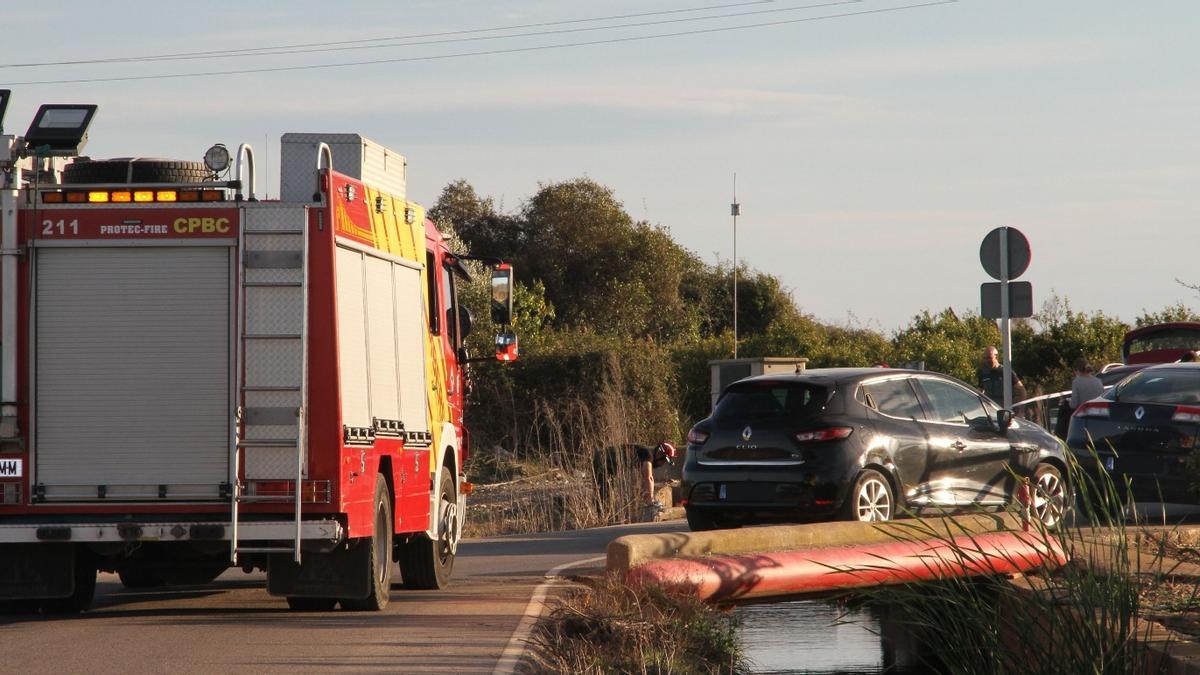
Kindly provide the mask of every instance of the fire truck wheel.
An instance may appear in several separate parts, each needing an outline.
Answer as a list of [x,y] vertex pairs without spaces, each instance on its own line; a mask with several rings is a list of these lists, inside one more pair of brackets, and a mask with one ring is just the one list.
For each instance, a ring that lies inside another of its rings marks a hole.
[[412,589],[440,589],[449,584],[454,562],[459,526],[458,502],[451,471],[447,468],[443,473],[439,489],[438,512],[439,534],[436,542],[422,533],[401,548],[401,570],[404,587]]
[[287,603],[290,609],[294,611],[309,612],[323,612],[333,610],[339,600],[332,598],[304,597],[290,596],[287,599]]
[[375,511],[374,530],[372,536],[358,545],[369,547],[364,557],[365,563],[358,573],[369,575],[370,581],[369,586],[371,590],[365,598],[341,599],[340,603],[344,609],[358,611],[381,611],[389,602],[392,572],[391,554],[393,542],[393,530],[394,526],[391,501],[385,479],[381,474],[377,474],[375,494]]
[[110,183],[198,183],[212,180],[212,174],[202,162],[141,158],[118,158],[105,160],[76,160],[64,168],[62,180],[64,184]]
[[118,573],[119,578],[123,586],[128,589],[142,589],[151,588],[163,585],[163,581],[159,576],[156,570],[148,566],[136,565],[129,565],[120,570]]
[[42,606],[44,611],[48,613],[77,613],[82,612],[90,608],[93,602],[96,587],[97,571],[96,561],[81,550],[75,557],[75,568],[74,591],[71,596],[43,601]]

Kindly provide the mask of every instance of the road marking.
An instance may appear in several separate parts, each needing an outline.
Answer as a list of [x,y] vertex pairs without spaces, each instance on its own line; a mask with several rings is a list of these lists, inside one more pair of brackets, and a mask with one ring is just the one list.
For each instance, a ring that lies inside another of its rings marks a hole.
[[606,560],[605,555],[558,565],[544,574],[545,580],[534,591],[521,619],[513,633],[494,670],[492,675],[509,675],[513,673],[525,649],[529,635],[535,623],[540,616],[545,606],[545,599],[550,588],[557,582],[562,571]]

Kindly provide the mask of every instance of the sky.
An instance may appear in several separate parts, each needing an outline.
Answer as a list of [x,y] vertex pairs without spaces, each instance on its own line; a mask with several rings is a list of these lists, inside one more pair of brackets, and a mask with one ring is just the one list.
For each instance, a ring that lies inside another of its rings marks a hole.
[[[1021,279],[1033,283],[1035,308],[1054,295],[1078,311],[1101,312],[1125,320],[1178,303],[1200,310],[1200,294],[1178,282],[1199,284],[1200,148],[1200,3],[1178,0],[1140,3],[1108,0],[669,0],[434,0],[163,3],[114,0],[6,8],[6,38],[0,50],[0,87],[14,90],[4,131],[21,134],[40,103],[98,103],[85,153],[93,157],[146,156],[199,160],[211,143],[252,144],[268,195],[278,190],[278,138],[284,132],[356,132],[406,155],[409,198],[431,206],[444,186],[460,177],[513,213],[543,184],[586,176],[612,188],[631,216],[669,229],[676,241],[710,263],[731,261],[734,239],[730,210],[736,173],[738,260],[781,279],[802,310],[828,323],[893,333],[922,311],[979,312],[980,242],[996,226],[1016,227],[1031,242],[1032,262]],[[320,45],[263,56],[262,47]],[[187,78],[179,74],[290,68]],[[111,60],[166,55],[170,60]]]

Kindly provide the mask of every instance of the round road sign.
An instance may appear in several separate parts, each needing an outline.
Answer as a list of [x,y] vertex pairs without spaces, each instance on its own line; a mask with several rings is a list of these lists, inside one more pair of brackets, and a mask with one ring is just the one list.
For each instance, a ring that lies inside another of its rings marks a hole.
[[1007,276],[1009,280],[1017,278],[1026,271],[1030,262],[1031,252],[1028,240],[1018,229],[1010,227],[999,227],[994,229],[985,236],[980,248],[980,260],[983,267],[990,276],[998,280],[1002,279],[1001,268],[1000,242],[1002,229],[1007,232]]

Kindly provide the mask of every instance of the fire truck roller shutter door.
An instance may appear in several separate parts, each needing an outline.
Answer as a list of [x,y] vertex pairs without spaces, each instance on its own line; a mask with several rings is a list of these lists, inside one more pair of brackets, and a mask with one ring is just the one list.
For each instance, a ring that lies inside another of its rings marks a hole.
[[217,499],[228,476],[231,334],[231,249],[226,247],[142,247],[38,248],[35,256],[35,481],[46,485],[46,499],[98,499],[98,486],[105,486],[105,499],[158,498],[158,485],[168,485],[168,499]]
[[397,318],[397,359],[399,379],[400,413],[408,431],[419,432],[430,432],[428,420],[429,410],[427,402],[428,384],[426,377],[426,350],[428,343],[426,328],[425,308],[423,303],[421,274],[419,269],[395,265],[394,284]]
[[367,428],[372,426],[370,407],[364,278],[364,253],[344,247],[338,247],[336,255],[337,311],[340,388],[343,424],[352,427]]
[[366,302],[369,309],[366,316],[369,351],[371,412],[373,417],[385,420],[400,420],[399,399],[397,384],[396,316],[392,278],[394,265],[389,261],[368,255],[365,258],[365,270]]

